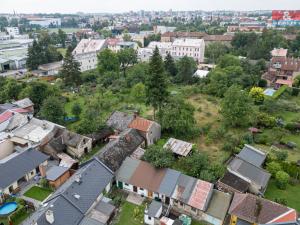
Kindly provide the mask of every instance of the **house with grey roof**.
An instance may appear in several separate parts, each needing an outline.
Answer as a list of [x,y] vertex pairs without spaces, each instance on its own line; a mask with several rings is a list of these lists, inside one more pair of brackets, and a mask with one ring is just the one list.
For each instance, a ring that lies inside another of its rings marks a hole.
[[159,219],[161,215],[163,210],[163,206],[162,203],[157,201],[153,200],[149,206],[149,207],[146,208],[144,214],[144,223],[149,225],[153,225],[157,223],[155,222],[159,222],[158,219]]
[[54,188],[57,188],[63,184],[71,176],[70,169],[71,168],[60,166],[55,166],[55,165],[51,167],[46,171],[46,175],[45,179],[50,183],[48,184]]
[[42,225],[60,225],[64,224],[69,225],[84,225],[89,224],[106,225],[115,208],[110,203],[106,201],[102,194],[105,192],[109,192],[111,187],[114,175],[112,171],[100,161],[96,158],[95,158],[81,168],[54,193],[44,204],[44,206],[34,213],[24,224],[27,225],[31,224]]
[[29,149],[22,152],[16,152],[8,156],[0,161],[0,193],[8,194],[8,195],[16,193],[19,189],[20,184],[27,182],[32,179],[36,174],[40,172],[42,166],[47,165],[48,156],[35,149]]
[[121,132],[127,129],[130,124],[134,119],[134,115],[123,112],[118,111],[114,111],[107,120],[106,123],[107,126],[112,128],[113,129],[119,132]]
[[243,149],[241,151],[237,156],[238,157],[241,159],[250,163],[257,167],[262,167],[262,166],[266,159],[266,154],[258,149],[250,145],[245,145]]

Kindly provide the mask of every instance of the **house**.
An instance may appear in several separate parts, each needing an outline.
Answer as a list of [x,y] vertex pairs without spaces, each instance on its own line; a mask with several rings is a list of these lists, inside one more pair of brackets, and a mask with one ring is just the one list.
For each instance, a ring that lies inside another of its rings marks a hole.
[[232,195],[227,193],[222,192],[217,190],[213,190],[213,193],[210,202],[206,211],[203,215],[203,220],[206,221],[211,224],[216,225],[223,225],[232,199]]
[[34,149],[30,149],[23,151],[19,152],[15,152],[5,158],[0,160],[0,192],[9,195],[18,192],[20,186],[23,182],[27,182],[33,178],[37,174],[41,172],[43,166],[47,165],[48,156]]
[[34,111],[34,104],[29,98],[25,98],[14,102],[11,103],[13,104],[20,108],[28,111],[29,112],[33,113]]
[[44,146],[42,150],[46,153],[55,157],[57,153],[66,152],[70,155],[75,158],[79,158],[91,151],[92,147],[92,139],[88,137],[75,133],[69,131],[64,128],[57,128],[55,132],[55,136]]
[[52,80],[54,76],[57,76],[62,68],[63,62],[61,61],[57,61],[59,62],[54,62],[46,64],[40,65],[38,68],[38,70],[32,71],[33,74],[37,76],[45,78],[49,78],[52,77]]
[[[263,169],[262,166],[266,158],[266,154],[250,145],[245,145],[239,154],[228,163],[227,169],[229,173],[234,175],[228,175],[222,180],[226,183],[223,186],[221,181],[219,184],[230,191],[242,189],[242,190],[246,188],[246,184],[242,184],[245,182],[240,182],[240,178],[250,184],[248,189],[251,193],[258,194],[263,194],[267,187],[268,182],[271,176],[268,172]],[[226,180],[230,181],[231,180],[237,178],[235,177],[240,177],[236,181],[231,183],[234,187],[231,189],[225,186],[231,186]]]
[[114,111],[111,115],[106,122],[106,125],[111,128],[115,130],[116,134],[130,128],[136,129],[145,140],[147,145],[151,145],[155,143],[156,141],[160,139],[161,135],[161,126],[157,123],[154,121],[148,120],[144,118],[140,117],[139,117],[137,113],[131,114],[118,111]]
[[201,39],[207,35],[206,33],[198,32],[181,32],[167,31],[163,33],[162,32],[161,38],[161,42],[173,42],[177,39]]
[[212,43],[221,43],[226,45],[229,46],[231,45],[231,41],[233,40],[234,35],[226,34],[222,35],[207,35],[203,37],[204,41],[205,41],[205,45],[207,46]]
[[159,51],[160,55],[164,58],[166,57],[168,53],[171,54],[172,46],[172,42],[159,42],[154,41],[150,42],[147,48],[148,48],[152,49],[152,53],[154,51],[156,47],[160,50]]
[[268,71],[262,75],[262,79],[263,78],[267,80],[269,85],[273,86],[277,89],[281,87],[283,85],[287,85],[292,88],[293,81],[296,76],[300,75],[300,59],[298,58],[287,57],[288,50],[286,49],[281,48],[279,49],[274,49],[270,52],[272,57],[269,66]]
[[61,25],[61,18],[52,18],[46,17],[48,18],[40,17],[30,17],[32,18],[27,18],[29,22],[30,25],[36,25],[40,26],[44,28],[49,28],[51,26],[60,27]]
[[127,49],[130,48],[136,50],[138,49],[138,44],[136,42],[130,41],[121,41],[117,43],[116,46],[117,52],[123,49]]
[[26,221],[25,225],[35,224],[36,225],[48,225],[50,224],[55,225],[68,224],[73,225],[108,224],[109,221],[114,212],[115,207],[103,196],[104,192],[108,192],[111,188],[113,177],[113,172],[110,170],[101,162],[95,158],[82,167],[52,195],[39,210],[34,213],[29,220]]
[[56,189],[68,180],[71,175],[71,174],[68,167],[56,166],[52,166],[46,173],[46,179],[49,183],[49,185]]
[[170,150],[175,154],[179,156],[187,156],[190,152],[192,150],[193,144],[183,141],[174,138],[170,138],[165,144],[163,147],[165,149]]
[[250,194],[245,194],[235,193],[234,197],[228,212],[231,217],[230,225],[234,225],[269,224],[283,223],[290,222],[297,222],[297,212],[293,209],[279,204],[266,199],[261,198]]
[[153,49],[147,48],[139,48],[137,51],[137,57],[139,61],[144,62],[148,62],[152,56],[153,54]]
[[258,194],[263,194],[265,191],[267,187],[268,182],[271,176],[268,172],[263,169],[252,164],[244,160],[237,157],[234,158],[234,159],[230,161],[229,165],[227,166],[227,170],[231,173],[239,177],[249,183],[250,183],[249,190],[251,193]]
[[167,32],[171,32],[175,31],[176,27],[160,26],[154,26],[153,29],[154,33],[157,34],[163,34]]
[[172,46],[172,50],[171,53],[172,57],[177,58],[175,59],[181,58],[185,56],[191,57],[192,58],[199,63],[200,62],[204,62],[205,43],[203,39],[177,39],[173,42]]
[[174,170],[168,169],[156,169],[149,163],[139,160],[127,157],[120,168],[116,174],[116,181],[118,188],[129,192],[133,192],[143,196],[163,202],[168,205],[172,203],[171,197],[176,185],[178,179],[180,175],[180,173]]
[[145,118],[140,117],[135,114],[134,116],[134,120],[127,126],[130,128],[132,128],[138,130],[141,135],[142,136],[143,136],[146,141],[147,146],[149,146],[155,143],[160,139],[161,135],[161,127],[157,122],[145,119]]
[[17,27],[5,27],[5,29],[8,35],[11,37],[19,36],[20,35],[19,28]]
[[116,139],[112,140],[103,147],[100,152],[97,156],[101,161],[113,171],[117,171],[121,166],[124,160],[128,157],[136,150],[143,145],[145,141],[144,140],[137,130],[133,129],[127,129],[118,135]]
[[85,71],[95,69],[97,66],[97,55],[101,50],[105,48],[106,44],[105,40],[82,39],[75,48],[72,53],[74,56],[75,60],[77,60],[80,64],[80,68],[82,72]]
[[193,77],[200,78],[204,78],[208,75],[209,71],[205,70],[201,70],[200,69],[196,70],[196,71],[193,75]]
[[153,200],[149,206],[149,207],[145,209],[144,216],[144,223],[150,225],[154,225],[156,221],[157,220],[159,219],[162,213],[163,207],[162,203],[157,201]]
[[226,192],[233,194],[236,192],[239,193],[244,193],[248,191],[250,184],[250,183],[236,175],[229,172],[226,172],[224,176],[218,180],[218,181],[216,185],[218,190]]

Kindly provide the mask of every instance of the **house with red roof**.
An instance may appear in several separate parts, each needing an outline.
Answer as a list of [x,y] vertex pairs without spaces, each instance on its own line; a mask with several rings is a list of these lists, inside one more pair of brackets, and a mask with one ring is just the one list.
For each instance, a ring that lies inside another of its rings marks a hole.
[[295,209],[290,208],[260,197],[251,194],[247,194],[235,193],[233,200],[229,209],[229,213],[231,217],[230,225],[247,225],[268,224],[289,223],[293,223],[297,221],[297,213]]

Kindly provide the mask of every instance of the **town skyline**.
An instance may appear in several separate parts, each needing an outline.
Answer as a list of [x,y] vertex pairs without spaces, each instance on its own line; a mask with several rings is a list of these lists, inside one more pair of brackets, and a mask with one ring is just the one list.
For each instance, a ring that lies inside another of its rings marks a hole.
[[234,0],[226,1],[226,3],[221,0],[215,0],[207,2],[205,1],[190,0],[186,1],[178,0],[174,1],[168,0],[161,2],[157,0],[146,2],[135,0],[126,1],[114,0],[100,3],[96,0],[85,0],[87,1],[77,0],[73,1],[71,6],[68,2],[63,2],[56,0],[47,0],[43,1],[35,0],[26,0],[26,4],[20,4],[20,0],[4,0],[1,4],[0,13],[14,13],[12,12],[21,13],[75,13],[79,12],[92,13],[119,13],[131,11],[138,11],[142,10],[151,11],[166,11],[171,9],[175,11],[185,11],[202,10],[206,11],[223,10],[244,11],[267,10],[277,9],[286,10],[295,10],[300,8],[300,2],[292,0],[283,1],[277,0],[272,0],[260,1],[256,0],[249,2]]

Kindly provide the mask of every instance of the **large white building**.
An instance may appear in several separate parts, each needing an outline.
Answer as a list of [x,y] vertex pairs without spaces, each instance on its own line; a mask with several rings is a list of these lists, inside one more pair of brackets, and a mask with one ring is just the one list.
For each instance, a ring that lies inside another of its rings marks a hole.
[[9,36],[14,37],[19,35],[20,33],[19,32],[19,28],[17,27],[7,27],[5,28],[7,33],[8,33]]
[[160,42],[152,41],[154,42],[150,42],[147,48],[142,48],[138,49],[138,59],[141,61],[149,61],[150,58],[153,54],[154,49],[157,47],[159,50],[160,55],[164,58],[166,57],[168,53],[171,53],[172,47],[172,42]]
[[180,58],[186,56],[194,58],[198,63],[200,62],[204,62],[205,43],[203,39],[177,39],[173,42],[172,47],[171,55],[175,58]]
[[51,26],[57,27],[61,27],[61,19],[59,18],[29,18],[28,21],[29,19],[29,24],[32,25],[39,25],[39,26],[47,28]]
[[73,51],[74,58],[80,63],[80,68],[82,72],[85,71],[89,70],[94,69],[97,67],[97,55],[106,45],[106,41],[104,40],[96,40],[86,39],[82,39],[77,46]]

